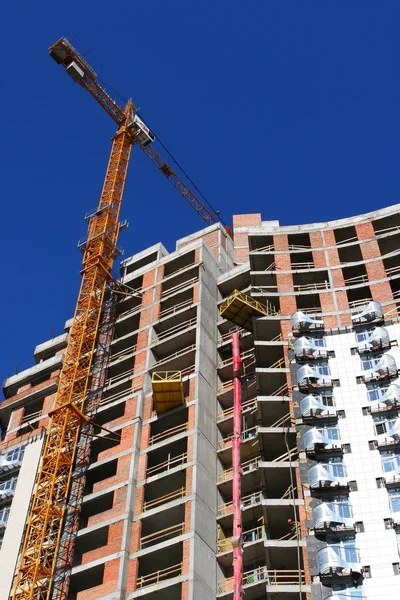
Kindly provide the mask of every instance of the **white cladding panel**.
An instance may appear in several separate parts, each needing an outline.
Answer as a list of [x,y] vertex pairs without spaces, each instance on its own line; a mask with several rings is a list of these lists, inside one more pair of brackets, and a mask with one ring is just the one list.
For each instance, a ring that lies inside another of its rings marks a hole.
[[[357,384],[357,376],[363,375],[360,355],[351,353],[351,349],[357,345],[354,331],[337,335],[329,335],[325,337],[327,349],[335,351],[335,357],[328,360],[332,379],[340,379],[340,387],[334,387],[334,394],[337,410],[345,410],[345,418],[337,420],[341,438],[351,443],[351,453],[344,454],[343,461],[346,466],[349,481],[355,480],[359,491],[350,493],[350,500],[355,522],[364,522],[365,532],[356,534],[356,545],[360,552],[361,565],[370,567],[372,577],[364,579],[363,592],[367,600],[398,599],[400,595],[400,576],[394,576],[393,563],[400,563],[400,558],[397,537],[394,529],[385,529],[384,519],[389,519],[394,516],[390,507],[387,488],[378,488],[376,480],[384,476],[380,452],[369,448],[369,442],[377,438],[374,428],[374,424],[372,415],[363,416],[362,407],[375,406],[368,399],[367,389],[364,383]],[[385,325],[391,340],[400,340],[400,324]],[[394,346],[389,351],[400,369],[400,347]]]

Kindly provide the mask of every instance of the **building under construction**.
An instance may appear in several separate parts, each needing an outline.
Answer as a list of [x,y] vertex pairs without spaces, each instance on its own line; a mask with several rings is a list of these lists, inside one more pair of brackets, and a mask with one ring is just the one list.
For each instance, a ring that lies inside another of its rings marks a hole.
[[[328,223],[280,227],[277,221],[262,221],[259,214],[234,216],[234,242],[219,223],[178,241],[174,252],[168,253],[161,243],[121,262],[121,293],[110,291],[102,306],[107,328],[100,326],[91,378],[96,380],[96,353],[104,358],[98,372],[104,374],[91,432],[78,448],[86,459],[75,463],[72,484],[82,478],[81,497],[68,505],[62,538],[70,536],[71,560],[56,560],[55,579],[69,600],[99,600],[145,598],[152,600],[233,598],[233,552],[238,543],[243,561],[242,585],[245,598],[294,600],[300,598],[398,598],[400,587],[400,425],[399,340],[400,256],[400,204],[373,213]],[[35,347],[35,366],[5,380],[0,415],[4,438],[0,448],[1,599],[9,598],[32,491],[72,321],[66,321],[65,333]],[[232,330],[238,331],[241,357],[241,541],[233,537],[232,441],[233,433]],[[71,512],[77,514],[76,531],[65,531]]]
[[[400,205],[339,221],[282,227],[277,221],[262,221],[260,213],[233,216],[233,232],[210,205],[206,206],[154,149],[156,138],[138,114],[132,100],[122,109],[100,84],[94,71],[64,37],[51,46],[50,53],[76,83],[95,98],[117,125],[99,206],[87,214],[88,234],[78,245],[83,254],[82,279],[74,316],[65,323],[65,333],[36,346],[34,366],[3,381],[4,400],[0,405],[0,600],[212,600],[365,599],[398,598],[400,591],[400,357],[399,349],[400,259]],[[208,227],[177,241],[175,251],[170,253],[159,243],[123,261],[118,276],[112,272],[113,260],[119,256],[118,234],[127,224],[118,220],[130,153],[137,145],[206,222]]]

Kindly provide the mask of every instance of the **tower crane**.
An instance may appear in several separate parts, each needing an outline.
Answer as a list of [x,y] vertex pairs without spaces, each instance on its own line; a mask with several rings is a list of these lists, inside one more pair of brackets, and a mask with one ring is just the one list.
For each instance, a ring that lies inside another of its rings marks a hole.
[[26,522],[24,537],[11,595],[11,600],[49,600],[51,593],[51,584],[58,553],[76,451],[81,425],[89,420],[85,415],[85,400],[106,285],[112,278],[111,270],[117,251],[117,240],[120,229],[119,214],[132,146],[136,145],[145,153],[210,226],[220,220],[216,212],[207,208],[155,150],[152,146],[155,136],[139,116],[131,99],[124,108],[120,107],[99,82],[96,73],[66,38],[61,38],[49,48],[50,54],[81,87],[85,88],[106,111],[117,125],[98,208],[88,216],[88,236],[83,245],[82,279],[53,410],[49,414],[50,420]]

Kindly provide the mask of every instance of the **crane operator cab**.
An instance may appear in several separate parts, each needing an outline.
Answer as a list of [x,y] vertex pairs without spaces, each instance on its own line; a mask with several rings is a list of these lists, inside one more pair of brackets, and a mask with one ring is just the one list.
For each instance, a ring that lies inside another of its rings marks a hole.
[[144,147],[151,143],[155,141],[155,135],[139,117],[135,115],[133,120],[128,124],[128,128],[133,130],[137,132],[137,141]]

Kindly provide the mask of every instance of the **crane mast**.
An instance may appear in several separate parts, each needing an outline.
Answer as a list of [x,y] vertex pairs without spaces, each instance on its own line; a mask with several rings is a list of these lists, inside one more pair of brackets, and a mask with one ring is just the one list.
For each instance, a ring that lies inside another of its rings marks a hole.
[[34,490],[21,553],[21,557],[12,595],[14,600],[27,599],[44,600],[48,597],[62,526],[80,427],[86,419],[83,412],[92,359],[106,284],[110,280],[119,229],[119,214],[133,138],[126,125],[131,116],[132,104],[127,103],[125,120],[120,125],[113,141],[110,159],[97,212],[91,217],[83,261],[82,280],[61,374],[54,409],[50,412],[51,419]]
[[106,285],[112,278],[111,271],[117,248],[117,240],[120,227],[119,215],[132,145],[137,144],[149,157],[209,225],[219,221],[218,217],[206,208],[198,198],[154,150],[146,143],[148,128],[136,117],[133,102],[129,100],[124,109],[120,107],[97,81],[97,74],[84,59],[64,37],[50,47],[50,54],[58,63],[63,65],[70,76],[93,96],[117,124],[117,131],[112,143],[112,148],[97,212],[91,214],[88,226],[88,235],[83,247],[82,280],[59,381],[58,389],[53,410],[49,413],[50,421],[32,496],[18,565],[11,593],[11,600],[49,600],[51,593],[51,585],[57,558],[81,425],[88,420],[85,414],[85,401]]

